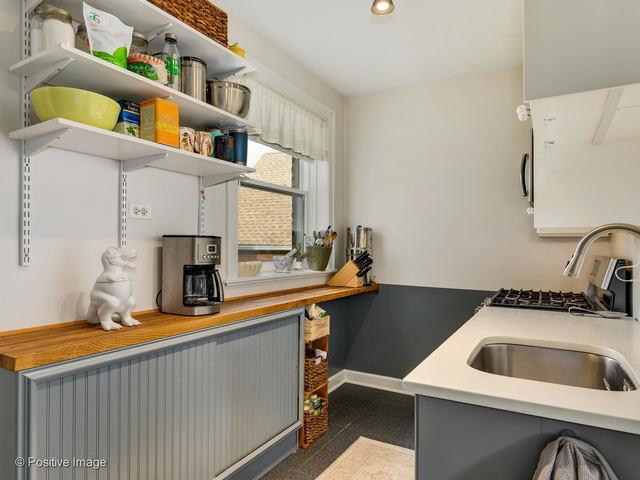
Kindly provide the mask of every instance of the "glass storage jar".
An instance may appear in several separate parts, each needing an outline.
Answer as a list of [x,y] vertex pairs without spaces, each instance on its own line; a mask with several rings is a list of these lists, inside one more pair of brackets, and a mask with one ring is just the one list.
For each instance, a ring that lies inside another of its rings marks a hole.
[[132,37],[132,41],[129,53],[129,55],[134,54],[149,55],[149,51],[147,38],[142,34],[134,31]]
[[80,24],[77,29],[75,40],[75,46],[76,48],[88,53],[91,53],[89,43],[86,26],[85,24]]
[[[32,54],[38,53],[54,46],[62,44],[74,47],[75,41],[75,31],[72,25],[72,17],[66,10],[47,4],[41,4],[35,9],[32,21],[32,41],[31,50]],[[34,28],[35,26],[35,42],[33,38]]]

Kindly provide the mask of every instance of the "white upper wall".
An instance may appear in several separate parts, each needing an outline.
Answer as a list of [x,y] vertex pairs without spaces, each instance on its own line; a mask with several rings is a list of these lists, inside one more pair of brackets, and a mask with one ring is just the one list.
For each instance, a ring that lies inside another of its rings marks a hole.
[[[585,283],[563,277],[561,273],[576,243],[576,239],[539,239],[534,232],[531,218],[524,213],[528,203],[521,197],[519,183],[519,162],[523,153],[529,150],[530,124],[517,121],[514,109],[522,100],[522,69],[500,71],[460,76],[412,88],[397,89],[383,93],[350,98],[347,105],[348,159],[347,217],[350,222],[374,227],[375,277],[383,283],[469,289],[494,290],[502,287],[519,288],[580,290]],[[606,253],[606,244],[593,250]]]
[[[32,160],[33,209],[32,266],[25,268],[18,266],[19,143],[8,138],[9,132],[19,128],[19,78],[8,71],[8,67],[20,59],[18,22],[19,2],[0,1],[0,83],[3,87],[0,91],[0,246],[0,331],[55,323],[84,318],[88,293],[101,269],[100,257],[105,248],[117,244],[118,164],[111,160],[52,149]],[[160,286],[159,266],[160,237],[164,234],[195,234],[197,229],[197,178],[153,169],[145,169],[129,174],[129,202],[152,205],[153,217],[151,221],[129,219],[129,244],[140,253],[134,280],[134,293],[138,310],[155,308],[155,297]],[[343,100],[340,94],[326,85],[307,69],[269,42],[232,22],[231,37],[241,41],[251,56],[296,87],[312,96],[335,112],[338,135],[336,141],[337,199],[336,218],[339,225],[344,225],[342,205],[343,180]],[[209,193],[208,234],[224,234],[224,224],[225,196],[220,194],[224,187],[216,187]],[[233,289],[228,289],[228,295],[234,295]]]

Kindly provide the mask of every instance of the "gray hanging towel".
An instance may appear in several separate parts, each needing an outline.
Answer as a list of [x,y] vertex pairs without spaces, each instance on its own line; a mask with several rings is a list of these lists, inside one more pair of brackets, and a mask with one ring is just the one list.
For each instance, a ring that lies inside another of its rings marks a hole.
[[619,480],[604,458],[594,447],[578,439],[566,436],[562,436],[546,446],[541,455],[533,480]]

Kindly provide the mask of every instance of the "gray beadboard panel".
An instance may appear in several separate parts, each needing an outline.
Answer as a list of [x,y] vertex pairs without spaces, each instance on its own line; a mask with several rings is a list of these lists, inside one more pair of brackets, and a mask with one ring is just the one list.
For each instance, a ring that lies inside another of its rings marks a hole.
[[[495,292],[468,290],[382,284],[378,293],[355,296],[346,299],[346,350],[344,368],[352,370],[397,378],[403,378],[429,355],[474,314],[475,308],[486,298]],[[331,344],[340,343],[334,336],[340,334],[341,330],[332,328],[331,333]]]
[[176,345],[88,370],[66,371],[59,377],[36,376],[34,394],[29,420],[33,424],[34,450],[28,454],[38,458],[103,458],[108,460],[108,467],[100,470],[55,468],[31,470],[31,478],[54,480],[212,480],[299,420],[299,395],[300,329],[299,316],[291,314],[268,322]]

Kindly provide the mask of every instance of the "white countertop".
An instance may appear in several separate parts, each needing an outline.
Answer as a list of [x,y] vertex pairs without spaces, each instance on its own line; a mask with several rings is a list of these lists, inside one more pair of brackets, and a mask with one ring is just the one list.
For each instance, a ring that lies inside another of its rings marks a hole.
[[497,375],[483,372],[470,367],[467,362],[478,346],[490,343],[512,343],[530,345],[542,345],[605,355],[615,359],[622,365],[636,385],[640,387],[640,323],[632,319],[608,319],[572,316],[566,313],[535,311],[514,308],[484,307],[407,376],[403,381],[403,388],[416,394],[577,423],[632,433],[640,435],[640,390],[628,392],[612,392],[560,385]]

